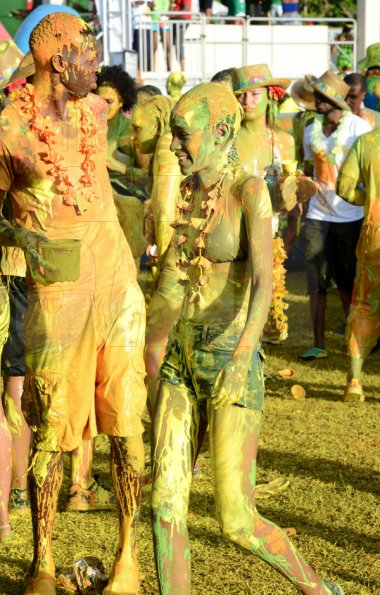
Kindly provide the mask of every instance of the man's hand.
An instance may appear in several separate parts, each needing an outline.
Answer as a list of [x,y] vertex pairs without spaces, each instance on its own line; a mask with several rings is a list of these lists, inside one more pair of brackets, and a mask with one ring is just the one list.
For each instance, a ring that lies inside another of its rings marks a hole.
[[23,230],[19,230],[22,232],[18,239],[17,246],[24,250],[27,265],[34,280],[38,280],[44,283],[41,268],[46,266],[46,261],[42,255],[42,243],[48,242],[48,239],[44,236],[35,232]]

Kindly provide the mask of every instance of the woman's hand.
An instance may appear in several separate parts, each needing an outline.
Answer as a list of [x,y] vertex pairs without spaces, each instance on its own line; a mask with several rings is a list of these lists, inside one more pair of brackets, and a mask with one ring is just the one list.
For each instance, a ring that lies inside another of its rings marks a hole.
[[216,409],[223,408],[238,402],[244,397],[247,386],[247,379],[249,363],[245,362],[241,359],[233,357],[225,364],[218,374],[211,397],[213,405]]
[[126,164],[122,162],[118,159],[116,158],[112,155],[108,155],[106,164],[108,169],[122,174],[125,175],[127,170],[126,165]]

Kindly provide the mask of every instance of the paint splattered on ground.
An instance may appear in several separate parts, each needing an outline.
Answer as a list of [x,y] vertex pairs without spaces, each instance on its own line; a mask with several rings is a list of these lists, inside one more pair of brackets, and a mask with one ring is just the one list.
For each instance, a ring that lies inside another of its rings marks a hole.
[[[366,360],[364,382],[367,398],[364,404],[350,405],[340,402],[345,379],[347,361],[342,338],[328,334],[329,359],[307,364],[297,362],[296,357],[311,345],[306,288],[303,272],[289,275],[290,303],[290,335],[286,345],[266,347],[267,370],[273,379],[267,382],[266,409],[258,460],[258,483],[284,476],[290,479],[290,486],[276,497],[258,502],[260,512],[283,527],[294,527],[297,531],[295,542],[305,556],[318,570],[322,576],[339,580],[348,595],[376,595],[380,592],[380,517],[378,513],[380,494],[380,378],[380,353],[371,356]],[[215,520],[208,453],[205,448],[200,456],[202,475],[194,481],[189,516],[193,563],[193,591],[198,595],[279,595],[297,592],[272,570],[249,554],[228,543],[221,535]],[[68,485],[66,471],[54,536],[54,548],[58,566],[65,566],[86,555],[93,555],[103,560],[109,572],[117,531],[117,518],[115,513],[65,513],[65,495]],[[31,556],[31,526],[29,517],[11,518],[14,536],[12,541],[0,545],[0,595],[17,594],[22,592]],[[150,486],[144,489],[139,534],[141,571],[143,575],[142,594],[158,594],[155,578],[149,512]],[[97,440],[95,470],[102,484],[109,487],[108,442],[104,436]],[[327,329],[331,331],[337,330],[343,321],[338,297],[333,292],[328,299]],[[293,384],[301,384],[306,392],[306,399],[293,401],[281,398]],[[292,377],[281,378],[277,371],[290,368],[295,372]],[[147,461],[149,447],[146,443]]]

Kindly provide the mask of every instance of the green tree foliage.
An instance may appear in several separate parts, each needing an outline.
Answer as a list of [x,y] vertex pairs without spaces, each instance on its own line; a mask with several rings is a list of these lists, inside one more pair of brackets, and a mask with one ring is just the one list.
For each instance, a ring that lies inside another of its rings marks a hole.
[[318,17],[345,17],[351,18],[356,16],[356,0],[300,0],[300,11],[303,16]]

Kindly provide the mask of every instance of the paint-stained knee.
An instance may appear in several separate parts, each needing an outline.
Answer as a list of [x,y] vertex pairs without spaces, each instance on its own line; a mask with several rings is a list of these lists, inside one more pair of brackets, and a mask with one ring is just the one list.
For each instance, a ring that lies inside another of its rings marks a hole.
[[242,500],[239,504],[239,499],[236,499],[232,502],[219,502],[217,506],[217,517],[222,533],[231,541],[244,547],[248,547],[248,540],[254,532],[258,513],[256,508],[247,506],[247,503]]
[[185,480],[182,487],[176,483],[176,485],[170,485],[165,477],[160,477],[153,480],[151,503],[152,514],[154,518],[159,518],[164,521],[170,523],[174,522],[178,529],[185,524],[188,510],[189,494],[189,488]]

